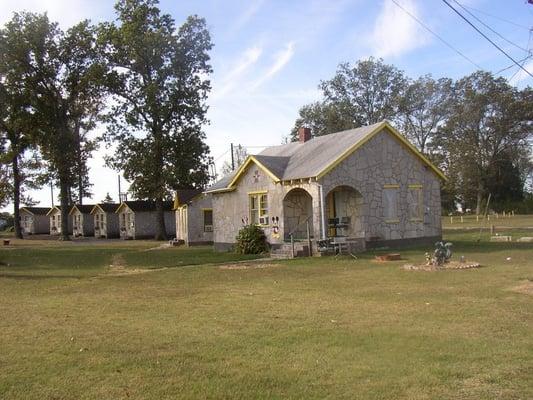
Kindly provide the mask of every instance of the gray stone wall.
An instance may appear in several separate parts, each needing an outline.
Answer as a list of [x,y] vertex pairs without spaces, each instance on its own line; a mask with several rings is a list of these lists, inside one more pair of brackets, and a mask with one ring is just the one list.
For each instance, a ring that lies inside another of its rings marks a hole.
[[203,194],[195,199],[187,206],[187,234],[185,240],[186,245],[194,245],[203,243],[208,244],[213,242],[213,232],[204,232],[204,209],[212,209],[212,195],[208,194]]
[[[48,217],[49,219],[50,235],[60,235],[61,233],[61,224],[58,220],[58,216],[60,217],[61,213],[60,210],[54,209]],[[67,218],[68,234],[72,234],[72,219],[69,215]],[[52,217],[55,217],[55,225],[53,225],[53,221]],[[53,226],[55,226],[57,230],[52,230]]]
[[[73,221],[73,236],[94,236],[94,219],[92,215],[88,214],[83,214],[78,210],[74,210],[70,217]],[[76,217],[79,217],[79,224],[75,223]]]
[[284,227],[283,200],[288,192],[296,188],[306,190],[312,197],[313,216],[311,225],[312,229],[311,236],[318,238],[320,234],[320,205],[318,193],[318,187],[315,182],[307,180],[294,182],[290,185],[286,184],[276,183],[259,167],[252,163],[241,177],[235,190],[223,193],[213,194],[214,234],[214,242],[230,244],[235,242],[235,238],[239,230],[243,225],[242,220],[249,221],[249,193],[266,191],[268,196],[269,224],[263,227],[268,240],[271,244],[278,244],[283,243]]
[[[357,197],[345,200],[346,204],[356,204],[357,210],[347,215],[355,222],[349,233],[359,238],[386,240],[395,240],[425,237],[441,237],[440,180],[424,163],[387,132],[381,132],[376,135],[317,182],[309,179],[280,183],[276,183],[259,167],[252,163],[241,177],[234,191],[213,194],[214,232],[215,249],[224,249],[234,242],[243,219],[249,218],[249,192],[267,191],[269,207],[269,224],[263,227],[270,243],[275,245],[283,242],[285,224],[289,219],[284,217],[283,199],[293,188],[300,188],[308,192],[312,198],[312,235],[315,240],[322,237],[321,203],[319,186],[322,185],[324,201],[330,191],[340,186],[349,186],[357,191]],[[383,195],[385,185],[397,185],[397,197],[398,217],[395,222],[386,222]],[[409,185],[422,185],[422,211],[419,220],[410,219],[408,199]],[[279,235],[274,234],[273,217],[279,217]],[[324,203],[324,221],[328,223],[328,212]]]
[[[92,215],[93,219],[93,223],[95,227],[95,236],[98,237],[111,238],[115,238],[119,237],[119,215],[114,213],[109,213],[98,211]],[[96,228],[96,218],[97,214],[99,217],[99,229]]]
[[49,234],[50,230],[50,218],[45,215],[40,215],[38,214],[34,215],[30,213],[23,209],[20,210],[21,226],[24,234]]
[[[156,233],[156,212],[133,212],[126,207],[125,207],[118,213],[120,226],[122,229],[122,223],[123,219],[122,214],[130,214],[130,221],[133,222],[126,226],[126,231],[120,230],[120,238],[130,238],[134,239],[153,238]],[[165,211],[164,216],[166,232],[169,238],[173,238],[176,232],[175,227],[174,211]]]
[[[409,151],[396,139],[386,132],[380,132],[320,180],[325,195],[337,186],[346,185],[350,186],[359,192],[362,197],[362,224],[364,231],[364,236],[368,239],[374,238],[382,240],[391,240],[422,237],[433,237],[441,235],[441,227],[440,180],[421,160]],[[383,206],[383,190],[385,185],[398,185],[397,193],[398,197],[398,222],[386,222]],[[422,185],[423,198],[422,203],[423,214],[420,220],[412,220],[409,215],[409,208],[408,197],[409,185]]]

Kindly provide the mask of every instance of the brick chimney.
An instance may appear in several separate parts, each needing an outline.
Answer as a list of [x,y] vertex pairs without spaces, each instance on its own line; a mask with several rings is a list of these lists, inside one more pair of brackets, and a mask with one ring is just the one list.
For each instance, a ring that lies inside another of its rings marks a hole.
[[299,141],[300,143],[304,143],[310,140],[311,138],[311,129],[309,128],[304,127],[300,127],[298,130]]

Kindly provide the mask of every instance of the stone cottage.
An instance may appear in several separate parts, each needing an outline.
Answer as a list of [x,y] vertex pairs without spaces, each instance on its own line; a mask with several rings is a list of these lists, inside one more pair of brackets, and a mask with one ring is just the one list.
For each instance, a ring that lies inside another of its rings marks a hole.
[[194,245],[213,244],[213,215],[211,195],[203,193],[202,189],[183,189],[177,191],[174,204],[176,223],[176,240],[182,242],[188,246]]
[[115,212],[121,204],[114,203],[101,203],[96,205],[92,208],[91,212],[94,222],[94,236],[97,238],[117,238],[120,236],[119,227],[119,216]]
[[[126,201],[122,202],[116,211],[119,217],[120,237],[123,239],[132,239],[151,238],[155,237],[157,229],[156,220],[156,210],[155,201],[141,201]],[[175,218],[173,210],[173,201],[165,201],[163,205],[164,207],[164,217],[166,232],[169,237],[174,237],[175,233]]]
[[23,234],[33,235],[36,234],[49,234],[50,230],[50,219],[47,215],[50,210],[49,207],[21,207],[20,210],[20,221],[21,227]]
[[394,128],[386,121],[376,124],[313,138],[308,128],[299,129],[299,141],[269,148],[257,155],[248,157],[238,170],[213,185],[206,192],[212,194],[214,222],[214,246],[218,251],[232,247],[239,229],[245,224],[252,223],[262,226],[272,247],[279,247],[292,236],[295,240],[307,238],[308,225],[313,247],[317,248],[317,241],[329,238],[343,238],[353,249],[421,243],[431,243],[441,238],[441,211],[440,186],[445,176]]
[[94,205],[85,205],[76,204],[70,209],[69,215],[72,219],[73,233],[74,237],[81,237],[94,236],[94,220],[91,214],[91,210],[93,209]]
[[[55,206],[50,209],[47,215],[49,217],[50,235],[61,235],[61,206]],[[68,222],[68,235],[72,234],[72,219],[69,215]]]

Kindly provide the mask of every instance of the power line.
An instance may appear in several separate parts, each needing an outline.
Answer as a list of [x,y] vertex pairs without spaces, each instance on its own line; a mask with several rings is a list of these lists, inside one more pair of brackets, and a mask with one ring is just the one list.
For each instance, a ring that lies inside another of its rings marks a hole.
[[[499,71],[495,72],[495,75],[497,75],[507,70],[516,66],[515,64],[511,64],[511,65],[501,69]],[[518,61],[520,63],[522,63],[533,57],[533,55],[528,55],[528,56]]]
[[506,52],[495,43],[471,22],[456,9],[446,0],[442,0],[444,3],[456,13],[466,22],[480,34],[488,41],[508,58],[515,64],[518,66],[531,77],[533,78],[533,75]]
[[515,26],[529,31],[532,29],[530,28],[516,23],[500,17],[491,14],[473,7],[465,5],[462,5],[465,7],[469,9],[485,15],[490,17]]
[[508,43],[523,51],[529,52],[529,50],[522,47],[513,42],[506,38],[496,31],[491,27],[472,13],[462,5],[459,1],[455,0],[453,0],[455,3],[471,16],[488,29],[502,39]]
[[432,30],[415,16],[407,10],[395,0],[391,0],[394,4],[402,10],[425,29],[437,38],[444,44],[449,48],[458,54],[477,68],[480,69],[484,69],[472,60],[445,40]]

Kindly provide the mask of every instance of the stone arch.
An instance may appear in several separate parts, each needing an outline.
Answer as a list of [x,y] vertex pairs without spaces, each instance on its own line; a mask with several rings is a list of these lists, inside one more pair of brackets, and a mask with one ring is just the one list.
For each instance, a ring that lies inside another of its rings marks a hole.
[[348,185],[340,185],[330,190],[325,197],[327,230],[327,237],[343,236],[353,238],[360,238],[365,236],[363,225],[363,198],[360,192]]
[[283,200],[284,232],[284,240],[290,240],[289,234],[293,231],[293,239],[307,239],[307,227],[305,222],[308,221],[309,223],[310,234],[313,235],[313,200],[311,194],[304,189],[300,188],[293,188],[285,196]]

